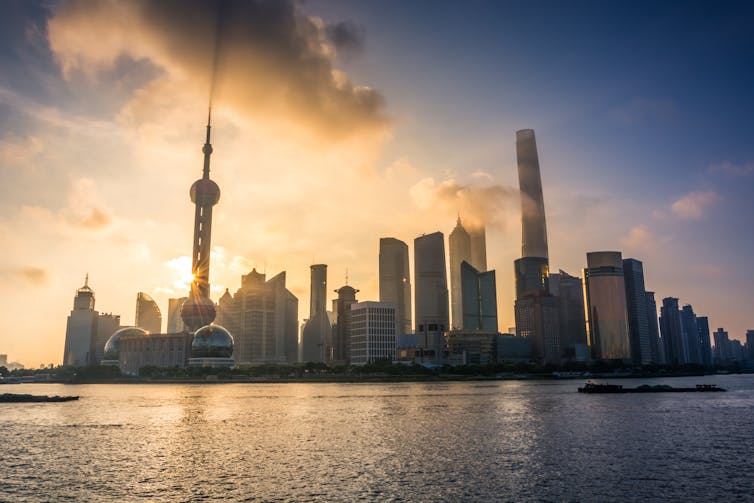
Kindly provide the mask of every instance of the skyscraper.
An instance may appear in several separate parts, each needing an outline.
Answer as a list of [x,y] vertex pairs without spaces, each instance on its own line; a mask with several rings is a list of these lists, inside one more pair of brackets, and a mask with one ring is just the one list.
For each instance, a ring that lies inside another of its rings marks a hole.
[[550,275],[549,279],[550,293],[557,298],[559,335],[561,356],[566,360],[575,361],[588,361],[588,350],[582,278],[571,275],[562,270],[557,273]]
[[515,314],[517,335],[530,337],[534,358],[547,363],[558,363],[560,358],[559,315],[557,301],[550,293],[549,284],[549,268],[544,203],[539,163],[534,131],[530,129],[516,131],[516,149],[521,205],[522,237],[522,257],[514,262],[514,271],[516,290]]
[[97,318],[97,325],[96,332],[90,352],[92,356],[90,360],[90,365],[98,365],[104,358],[104,351],[106,343],[112,335],[120,329],[120,316],[109,313],[98,313]]
[[209,297],[210,287],[209,281],[210,267],[212,212],[220,197],[220,190],[218,186],[210,177],[210,157],[213,151],[210,141],[210,118],[206,127],[206,140],[202,150],[204,155],[203,176],[192,185],[190,191],[190,198],[195,207],[192,261],[192,270],[193,278],[188,299],[182,306],[181,315],[185,325],[189,331],[193,333],[201,327],[208,325],[215,319],[216,311],[214,304]]
[[681,324],[684,338],[688,351],[688,363],[700,365],[703,364],[703,360],[701,340],[699,334],[699,329],[696,316],[691,305],[683,305],[680,315],[681,317]]
[[379,296],[380,302],[390,302],[396,305],[396,318],[398,322],[398,334],[404,334],[412,333],[411,285],[409,265],[408,246],[404,242],[394,238],[381,238],[379,256]]
[[652,358],[652,362],[656,364],[665,364],[665,357],[664,344],[660,336],[658,324],[657,307],[654,295],[656,294],[650,291],[646,291],[646,299],[650,339],[650,343]]
[[584,271],[588,319],[590,348],[594,359],[609,360],[631,360],[625,285],[621,253],[613,251],[587,252],[587,267]]
[[451,326],[455,329],[463,329],[464,320],[461,273],[461,264],[464,262],[471,263],[471,239],[469,234],[463,226],[459,216],[456,226],[449,236],[449,262],[450,276],[451,298]]
[[296,363],[298,359],[298,299],[286,287],[286,273],[282,272],[266,281],[266,275],[253,269],[250,273],[242,276],[240,287],[233,296],[227,290],[220,300],[217,315],[217,321],[231,331],[234,337],[236,362],[242,364],[281,363]]
[[181,308],[187,299],[187,297],[182,297],[180,298],[173,298],[169,299],[167,325],[167,333],[176,333],[185,331],[185,326],[181,317]]
[[647,308],[646,294],[644,280],[643,265],[641,261],[631,258],[623,259],[623,267],[628,317],[631,351],[633,363],[645,365],[652,362],[652,357],[649,322]]
[[353,304],[357,303],[356,296],[357,290],[347,284],[337,290],[338,297],[333,302],[333,316],[334,322],[332,330],[332,347],[330,353],[330,363],[341,364],[350,364],[351,356],[351,322],[350,309]]
[[472,225],[466,229],[470,237],[471,245],[471,257],[470,264],[476,269],[481,272],[487,271],[486,242],[486,234],[485,227],[482,223],[478,225]]
[[95,310],[95,298],[94,291],[88,286],[88,273],[84,285],[76,291],[73,309],[67,319],[67,323],[63,365],[82,366],[90,364],[92,359],[91,350],[94,338],[96,337],[97,321],[98,314]]
[[151,333],[156,334],[161,332],[161,327],[162,319],[160,310],[156,302],[150,296],[142,292],[137,293],[135,320],[135,326],[143,329]]
[[683,334],[683,330],[677,298],[667,297],[663,299],[659,324],[664,346],[665,358],[665,362],[670,365],[679,365],[689,363],[687,342]]
[[414,242],[415,263],[415,301],[416,333],[443,332],[447,331],[449,327],[448,302],[448,294],[443,233],[437,232],[417,237]]
[[464,260],[460,265],[462,298],[463,329],[467,331],[473,330],[498,331],[497,305],[495,271],[480,272]]
[[327,341],[331,336],[332,327],[326,310],[327,264],[316,264],[311,266],[310,316],[302,329],[302,358],[304,362],[324,362]]
[[539,163],[534,131],[530,129],[516,131],[516,147],[522,216],[522,257],[535,257],[548,258],[548,252],[543,195]]
[[709,322],[707,317],[697,317],[697,324],[701,348],[702,364],[706,366],[712,365],[712,354],[710,336]]

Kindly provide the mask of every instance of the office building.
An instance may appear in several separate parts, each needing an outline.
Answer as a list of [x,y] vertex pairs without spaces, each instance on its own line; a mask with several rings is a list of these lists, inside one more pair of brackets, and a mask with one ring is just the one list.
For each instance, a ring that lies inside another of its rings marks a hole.
[[495,271],[480,272],[464,260],[460,265],[460,273],[463,321],[462,325],[464,331],[480,330],[485,331],[497,332],[498,326],[496,288]]
[[63,365],[84,366],[90,364],[93,359],[91,352],[92,342],[96,336],[97,320],[98,313],[95,309],[95,297],[94,292],[88,285],[88,273],[84,285],[78,289],[75,296],[73,309],[68,317],[67,323]]
[[469,225],[466,229],[470,237],[471,249],[471,255],[470,264],[476,269],[481,272],[487,272],[486,241],[486,232],[484,224],[475,224],[473,225]]
[[302,332],[302,362],[324,362],[326,345],[331,335],[332,327],[330,318],[326,310],[327,264],[316,264],[311,266],[311,281],[310,312],[309,319],[305,322]]
[[451,325],[453,329],[460,329],[464,328],[463,301],[461,278],[461,266],[462,262],[471,263],[471,239],[469,233],[465,230],[459,216],[456,226],[449,236],[449,261],[451,296]]
[[[347,365],[351,363],[351,321],[350,310],[352,305],[357,303],[356,296],[357,290],[350,286],[346,285],[335,291],[339,296],[333,300],[333,312],[332,345],[329,354],[328,364]],[[396,330],[401,323],[396,318]]]
[[396,315],[398,322],[398,332],[402,334],[410,334],[413,330],[412,319],[411,288],[408,247],[404,242],[394,238],[381,238],[379,253],[379,302],[389,302],[396,305]]
[[556,297],[549,295],[532,295],[516,299],[514,309],[516,328],[516,337],[526,337],[531,343],[533,359],[546,364],[556,364],[560,362],[561,354],[559,331],[558,304]]
[[294,363],[298,362],[298,300],[286,287],[286,273],[282,272],[266,281],[266,275],[253,269],[250,273],[242,276],[240,287],[233,296],[227,289],[218,304],[217,321],[233,334],[235,346],[234,358],[237,364]]
[[571,275],[561,270],[549,276],[549,286],[551,294],[557,299],[558,310],[559,342],[561,357],[566,361],[579,361],[584,362],[588,360],[588,349],[583,287],[582,279]]
[[587,253],[587,267],[584,271],[590,350],[593,359],[631,361],[631,349],[629,337],[627,306],[622,257],[620,252],[608,251]]
[[648,317],[643,265],[641,261],[631,258],[623,260],[624,283],[628,317],[629,335],[632,359],[633,363],[644,365],[652,363],[652,355],[650,335],[650,325]]
[[185,331],[185,325],[181,317],[181,309],[183,304],[187,299],[187,297],[182,297],[180,298],[173,298],[169,299],[167,325],[167,333],[176,333]]
[[351,304],[349,312],[351,335],[350,339],[351,363],[355,365],[361,365],[382,360],[393,361],[395,357],[396,339],[396,306],[390,303],[366,301]]
[[422,335],[433,333],[443,333],[449,329],[448,296],[444,242],[443,235],[440,231],[430,234],[421,236],[415,239],[414,246],[415,282],[415,299],[416,333]]
[[162,318],[160,310],[156,302],[150,296],[142,292],[137,293],[135,320],[135,326],[139,327],[151,333],[161,333],[161,328]]
[[745,343],[747,359],[754,362],[754,330],[750,329],[746,331],[746,345]]
[[104,356],[105,345],[111,336],[120,329],[120,316],[109,313],[99,313],[97,317],[97,327],[95,335],[93,339],[93,346],[91,349],[92,358],[91,365],[97,365],[103,360]]

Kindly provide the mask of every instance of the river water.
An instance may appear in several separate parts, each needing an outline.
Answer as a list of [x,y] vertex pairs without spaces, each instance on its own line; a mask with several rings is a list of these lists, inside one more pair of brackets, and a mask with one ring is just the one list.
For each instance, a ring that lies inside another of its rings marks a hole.
[[625,387],[645,383],[668,383],[674,386],[714,383],[730,390],[726,393],[583,395],[575,391],[584,381],[527,381],[345,384],[83,385],[27,384],[2,386],[0,392],[81,395],[79,402],[43,404],[0,404],[0,501],[254,501],[259,500],[402,501],[754,501],[754,375],[620,381]]

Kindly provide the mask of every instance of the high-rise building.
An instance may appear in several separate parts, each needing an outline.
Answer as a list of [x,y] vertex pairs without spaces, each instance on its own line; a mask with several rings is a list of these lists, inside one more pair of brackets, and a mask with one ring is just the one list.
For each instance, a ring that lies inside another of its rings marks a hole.
[[583,284],[582,279],[571,275],[562,270],[558,272],[549,276],[549,285],[551,294],[557,299],[558,311],[560,349],[562,358],[569,361],[588,361],[588,349],[584,303]]
[[[328,363],[339,364],[350,364],[351,352],[351,323],[350,310],[351,306],[357,302],[356,297],[357,290],[347,284],[335,291],[338,295],[337,299],[333,299],[333,317],[332,340],[332,347],[329,353],[329,359]],[[398,319],[395,324],[399,324]]]
[[414,243],[415,285],[415,298],[416,334],[444,332],[449,329],[448,296],[445,255],[443,234],[439,231],[431,234],[421,236],[416,238]]
[[516,327],[516,335],[520,337],[526,337],[531,341],[532,355],[534,359],[547,364],[556,364],[560,362],[561,353],[559,331],[558,305],[557,298],[551,295],[529,295],[516,300],[514,308]]
[[680,313],[681,319],[681,324],[684,338],[688,351],[688,358],[687,363],[702,365],[703,361],[701,340],[699,334],[699,329],[696,316],[691,305],[684,305]]
[[411,286],[409,265],[408,246],[404,242],[394,238],[381,238],[379,256],[379,296],[380,302],[390,302],[396,305],[396,317],[398,321],[398,334],[407,334],[412,332]]
[[213,206],[219,202],[220,194],[219,186],[210,177],[210,157],[213,151],[210,141],[211,126],[209,118],[206,128],[206,139],[202,151],[204,155],[203,172],[202,178],[194,182],[190,189],[190,198],[195,207],[192,260],[192,268],[193,280],[191,284],[188,300],[182,305],[181,316],[187,329],[192,333],[214,321],[216,314],[216,308],[209,296],[210,290],[209,276],[210,272],[211,235]]
[[469,234],[463,226],[459,215],[456,226],[449,236],[449,263],[451,295],[451,325],[453,329],[463,329],[464,318],[461,273],[461,264],[464,262],[471,263],[471,239]]
[[684,336],[678,304],[678,298],[667,297],[663,299],[660,318],[660,329],[664,345],[665,358],[665,362],[670,365],[679,365],[689,363],[688,349],[687,342]]
[[498,326],[495,271],[480,272],[464,260],[460,265],[461,278],[461,289],[463,321],[462,325],[465,331],[480,330],[497,332]]
[[368,301],[351,304],[349,309],[351,335],[350,340],[351,363],[355,365],[362,365],[382,360],[395,361],[396,331],[395,304]]
[[522,256],[514,262],[514,271],[516,290],[515,314],[517,335],[531,337],[533,358],[546,363],[559,363],[561,350],[560,345],[558,308],[557,299],[550,294],[548,252],[544,204],[540,170],[534,131],[530,129],[516,131],[516,151],[521,202],[522,242]]
[[522,257],[535,257],[548,258],[548,252],[543,194],[537,148],[535,138],[534,130],[530,129],[516,131],[516,148],[519,182],[521,197],[522,223]]
[[285,363],[296,363],[298,359],[298,339],[297,335],[298,313],[298,300],[286,287],[286,273],[282,272],[266,281],[266,275],[253,269],[249,274],[242,276],[240,289],[232,296],[228,290],[220,299],[217,314],[217,321],[228,329],[234,336],[235,349],[234,354],[237,364]]
[[707,317],[697,317],[697,324],[701,350],[701,363],[706,366],[712,366],[712,354],[710,336],[709,322]]
[[112,335],[120,329],[120,316],[109,313],[99,313],[97,317],[97,328],[90,353],[93,357],[89,364],[98,365],[104,358],[104,351],[106,343]]
[[95,309],[95,297],[94,292],[88,285],[88,274],[83,286],[77,290],[74,300],[74,306],[67,320],[63,365],[84,366],[90,364],[93,359],[91,352],[92,345],[96,335],[98,313]]
[[137,293],[135,320],[135,326],[143,329],[151,333],[161,333],[161,328],[162,318],[160,310],[156,302],[150,296],[142,292]]
[[748,329],[746,332],[746,349],[747,359],[754,361],[754,330]]
[[185,331],[185,325],[181,317],[181,308],[187,299],[187,297],[183,297],[179,298],[173,298],[169,299],[167,325],[167,333],[177,333]]
[[652,363],[652,355],[649,323],[642,261],[631,258],[623,259],[623,268],[629,327],[629,336],[633,363],[645,365]]
[[471,255],[470,264],[480,272],[487,272],[486,241],[486,233],[484,225],[472,225],[467,228],[467,231],[470,237],[471,247]]
[[302,332],[302,356],[303,362],[325,362],[325,351],[328,340],[331,336],[332,326],[326,310],[327,264],[316,264],[311,266],[310,318],[305,322]]
[[734,356],[730,342],[728,332],[721,327],[713,333],[714,341],[714,350],[713,352],[715,364],[727,364],[734,360]]
[[587,252],[587,267],[584,271],[590,347],[593,359],[604,360],[630,360],[631,358],[625,285],[621,253],[612,251]]
[[660,337],[657,313],[657,307],[655,297],[655,293],[650,291],[646,291],[647,316],[649,327],[651,353],[652,355],[652,362],[656,364],[665,364],[665,354],[663,341]]

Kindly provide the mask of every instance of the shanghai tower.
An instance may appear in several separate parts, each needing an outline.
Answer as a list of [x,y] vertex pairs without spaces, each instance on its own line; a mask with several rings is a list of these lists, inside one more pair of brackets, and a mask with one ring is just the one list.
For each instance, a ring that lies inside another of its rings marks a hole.
[[548,251],[542,185],[534,130],[530,129],[516,131],[516,147],[519,182],[521,197],[522,221],[522,257],[533,257],[548,258]]
[[210,166],[210,157],[213,151],[210,141],[210,119],[206,127],[206,140],[202,150],[204,155],[203,176],[190,187],[190,197],[195,206],[195,211],[192,258],[192,270],[193,278],[188,299],[182,306],[181,316],[188,330],[194,332],[201,327],[208,325],[214,321],[216,312],[215,307],[209,296],[210,287],[209,282],[212,216],[213,207],[220,199],[220,190],[217,184],[209,178]]

